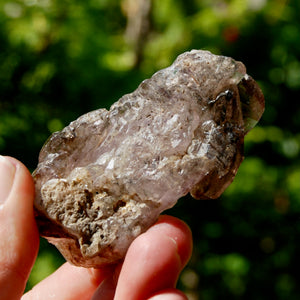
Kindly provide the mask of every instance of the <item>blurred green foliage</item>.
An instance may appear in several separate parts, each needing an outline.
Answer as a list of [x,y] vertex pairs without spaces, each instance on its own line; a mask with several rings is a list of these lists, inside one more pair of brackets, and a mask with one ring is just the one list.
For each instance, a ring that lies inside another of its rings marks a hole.
[[[217,54],[228,55],[244,62],[250,74],[260,83],[266,98],[266,111],[259,125],[246,136],[245,159],[234,182],[218,201],[196,201],[187,196],[168,212],[186,221],[192,229],[195,243],[193,258],[181,276],[179,285],[189,296],[190,300],[199,299],[211,300],[218,299],[300,299],[300,290],[298,281],[300,222],[300,114],[299,96],[300,84],[300,2],[296,0],[285,1],[281,0],[153,0],[150,12],[143,20],[148,22],[142,35],[131,31],[128,24],[139,15],[129,13],[137,8],[135,0],[89,0],[85,1],[33,0],[8,0],[0,2],[0,154],[14,156],[24,162],[31,170],[35,169],[40,148],[51,133],[60,129],[85,112],[102,107],[107,108],[123,94],[133,91],[140,81],[150,76],[153,72],[170,64],[178,54],[193,48],[210,50]],[[28,284],[28,289],[64,262],[58,252],[41,239],[40,253]]]

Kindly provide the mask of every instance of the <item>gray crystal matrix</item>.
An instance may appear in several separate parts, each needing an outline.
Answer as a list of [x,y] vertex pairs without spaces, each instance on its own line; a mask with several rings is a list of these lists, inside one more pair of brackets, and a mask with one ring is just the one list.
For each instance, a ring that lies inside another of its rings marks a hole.
[[107,110],[101,109],[87,113],[71,123],[61,131],[53,134],[46,143],[40,153],[38,166],[33,175],[36,188],[35,211],[40,233],[58,248],[68,261],[76,265],[87,267],[97,267],[119,261],[123,258],[131,242],[154,223],[161,212],[173,206],[179,198],[190,192],[193,197],[199,199],[211,199],[219,197],[232,181],[243,158],[244,135],[259,121],[264,109],[264,97],[256,82],[247,73],[243,64],[228,57],[214,55],[207,51],[193,50],[180,55],[171,66],[156,73],[150,79],[144,80],[133,93],[124,96]]

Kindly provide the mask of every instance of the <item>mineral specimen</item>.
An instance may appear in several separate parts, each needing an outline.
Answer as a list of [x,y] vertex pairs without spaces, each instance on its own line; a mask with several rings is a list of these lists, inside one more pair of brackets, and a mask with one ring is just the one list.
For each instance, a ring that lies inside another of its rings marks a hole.
[[123,97],[108,110],[102,109],[90,112],[80,117],[60,132],[54,133],[41,150],[38,166],[33,175],[35,180],[36,189],[35,210],[40,233],[58,248],[68,261],[76,265],[87,267],[95,267],[119,261],[123,258],[131,242],[154,223],[161,212],[173,206],[179,198],[190,192],[192,196],[198,199],[218,198],[232,181],[243,158],[243,148],[244,136],[259,120],[264,110],[264,97],[256,82],[247,74],[244,64],[227,57],[214,55],[206,51],[193,50],[180,55],[171,66],[156,73],[149,79],[142,82],[136,91]]

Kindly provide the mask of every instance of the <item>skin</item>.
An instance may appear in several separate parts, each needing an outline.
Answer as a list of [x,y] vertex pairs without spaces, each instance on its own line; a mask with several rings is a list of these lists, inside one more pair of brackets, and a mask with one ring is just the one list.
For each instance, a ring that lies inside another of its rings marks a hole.
[[35,286],[31,291],[23,295],[26,283],[37,255],[39,244],[39,236],[33,213],[34,185],[31,175],[25,166],[14,158],[0,156],[0,284],[0,299],[5,300],[21,299],[26,300],[50,299],[71,300],[112,300],[123,300],[127,299],[136,300],[182,300],[187,298],[183,293],[176,289],[176,283],[180,273],[190,258],[192,247],[192,236],[190,230],[186,224],[172,216],[161,216],[157,223],[152,226],[148,231],[141,235],[131,244],[123,263],[99,269],[88,269],[74,266],[68,263],[63,264],[58,270]]

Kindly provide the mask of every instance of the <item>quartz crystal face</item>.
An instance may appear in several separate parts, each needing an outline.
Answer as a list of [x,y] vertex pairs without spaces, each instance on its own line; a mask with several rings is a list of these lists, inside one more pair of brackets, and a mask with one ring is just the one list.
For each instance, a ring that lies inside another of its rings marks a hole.
[[110,110],[101,109],[87,113],[71,123],[61,131],[53,134],[46,143],[40,153],[38,166],[33,175],[36,188],[35,210],[40,233],[58,248],[68,261],[76,265],[87,267],[94,267],[117,262],[123,258],[131,242],[154,223],[161,212],[175,205],[178,199],[190,192],[195,199],[216,199],[233,180],[243,157],[244,135],[259,121],[264,109],[264,97],[257,83],[247,73],[243,64],[228,57],[214,55],[206,51],[194,50],[180,55],[171,66],[156,73],[150,79],[144,80],[133,93],[124,96],[111,106]]

